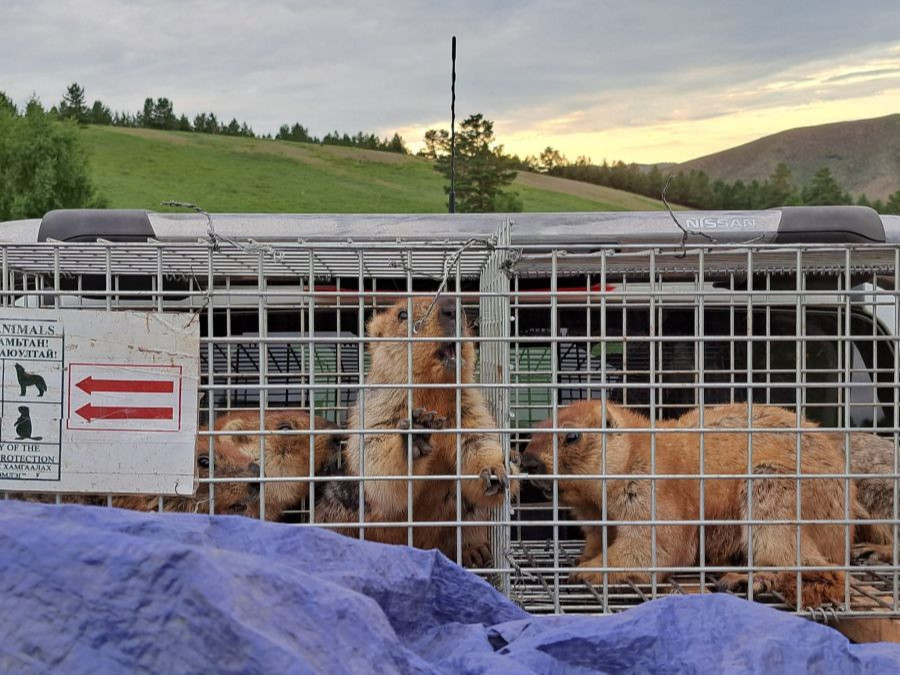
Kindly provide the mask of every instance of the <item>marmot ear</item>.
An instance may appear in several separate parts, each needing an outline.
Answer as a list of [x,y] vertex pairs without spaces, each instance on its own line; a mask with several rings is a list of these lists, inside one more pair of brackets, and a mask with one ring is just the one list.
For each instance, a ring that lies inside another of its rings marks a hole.
[[246,420],[241,417],[237,417],[232,419],[227,420],[220,428],[223,430],[231,431],[244,430],[249,428],[246,423]]
[[606,428],[627,428],[630,426],[629,421],[629,416],[627,411],[617,405],[606,401]]
[[[221,428],[223,431],[238,431],[247,430],[251,428],[256,428],[256,425],[241,417],[228,420]],[[248,443],[250,439],[249,436],[241,434],[228,437],[236,443],[243,444]]]

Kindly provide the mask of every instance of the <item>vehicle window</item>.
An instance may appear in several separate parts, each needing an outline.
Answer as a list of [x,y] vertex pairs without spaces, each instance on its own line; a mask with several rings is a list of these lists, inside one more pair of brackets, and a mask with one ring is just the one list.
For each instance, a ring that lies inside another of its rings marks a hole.
[[[648,415],[653,407],[660,419],[680,416],[701,403],[699,382],[705,382],[701,400],[707,405],[750,401],[795,409],[799,402],[803,415],[827,427],[842,427],[846,416],[849,426],[870,428],[888,425],[892,392],[887,386],[894,360],[886,343],[872,341],[873,325],[868,316],[852,315],[853,342],[841,340],[845,322],[837,309],[808,309],[804,311],[803,340],[797,340],[795,308],[763,308],[753,313],[749,333],[755,338],[748,341],[747,313],[715,309],[705,311],[703,326],[706,340],[697,340],[697,308],[664,308],[657,323],[664,341],[628,340],[649,335],[649,312],[645,309],[612,310],[607,313],[607,341],[557,341],[557,404],[562,406],[586,398],[601,398],[603,389],[595,385],[606,381],[610,400],[633,407]],[[551,415],[552,390],[533,386],[551,380],[550,344],[520,343],[511,350],[513,382],[533,385],[513,392],[511,403],[517,425],[528,428]],[[586,323],[583,310],[564,322],[564,312],[560,312],[560,336],[585,336]],[[548,335],[548,331],[532,326],[527,335]],[[652,369],[657,386],[649,389]],[[600,326],[598,315],[590,320],[593,326]],[[878,391],[879,378],[884,381],[883,391]],[[881,358],[876,369],[874,359]]]

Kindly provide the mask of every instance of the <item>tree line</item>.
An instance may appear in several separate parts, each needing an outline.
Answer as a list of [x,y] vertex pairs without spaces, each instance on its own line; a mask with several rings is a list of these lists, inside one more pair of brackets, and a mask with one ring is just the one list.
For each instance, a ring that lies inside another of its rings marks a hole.
[[306,127],[299,123],[294,123],[293,125],[283,124],[275,136],[276,140],[310,143],[316,143],[324,145],[336,145],[404,154],[408,154],[408,150],[401,136],[396,131],[391,138],[380,138],[372,133],[358,132],[353,135],[336,131],[327,133],[321,138],[311,135]]
[[[882,214],[900,214],[900,189],[885,200],[870,201],[865,194],[855,198],[840,186],[827,167],[819,169],[805,185],[795,185],[790,167],[780,162],[764,181],[737,181],[711,180],[703,170],[679,171],[670,175],[658,166],[643,167],[618,161],[595,166],[587,156],[580,156],[572,163],[557,149],[548,146],[538,157],[507,154],[494,137],[492,122],[478,113],[463,121],[456,136],[456,208],[461,212],[519,211],[523,207],[517,194],[506,189],[514,180],[518,171],[531,171],[610,187],[659,199],[667,182],[666,198],[672,203],[703,210],[754,210],[796,205],[829,205],[854,204],[871,207]],[[419,155],[435,161],[435,169],[450,180],[450,133],[444,129],[429,129],[425,134]]]
[[[670,202],[693,208],[706,210],[761,209],[797,205],[828,205],[855,204],[870,207],[882,214],[900,214],[900,188],[885,200],[870,201],[864,193],[855,198],[838,183],[827,167],[820,168],[805,185],[796,185],[791,170],[785,163],[779,163],[768,178],[762,181],[738,181],[711,180],[705,172],[697,170],[679,171],[673,174],[666,196]],[[644,167],[619,161],[594,165],[588,157],[581,156],[572,163],[556,149],[548,146],[538,158],[526,157],[525,163],[534,170],[548,174],[620,189],[658,199],[669,177],[659,166]]]
[[401,136],[397,132],[390,138],[380,138],[374,134],[360,131],[353,135],[336,131],[330,132],[320,138],[309,134],[308,129],[299,123],[282,125],[274,137],[269,133],[257,135],[249,125],[234,118],[227,122],[213,112],[202,112],[189,119],[187,115],[175,113],[173,101],[166,97],[145,99],[142,109],[133,113],[113,111],[100,100],[95,100],[92,105],[88,106],[84,88],[77,83],[68,86],[59,104],[51,108],[50,112],[57,115],[62,119],[71,119],[80,124],[85,124],[154,129],[268,139],[353,147],[406,154],[408,151]]
[[[96,193],[90,179],[86,153],[77,133],[77,124],[105,124],[266,138],[272,135],[256,136],[250,126],[235,119],[223,125],[214,113],[200,113],[191,121],[184,115],[177,116],[169,98],[146,99],[143,109],[134,114],[113,112],[99,100],[87,107],[84,89],[74,82],[58,104],[47,110],[33,97],[21,111],[6,94],[0,90],[0,220],[38,216],[53,208],[104,207],[105,201]],[[523,202],[517,193],[507,189],[522,169],[613,187],[655,198],[660,196],[668,178],[658,165],[647,169],[620,161],[595,165],[584,155],[572,162],[550,146],[536,158],[507,154],[494,137],[493,122],[476,113],[463,120],[455,140],[455,203],[459,212],[521,212]],[[860,204],[886,214],[900,214],[900,189],[884,201],[870,202],[864,194],[855,199],[837,183],[827,168],[820,169],[806,185],[795,186],[789,167],[780,163],[766,181],[711,181],[703,171],[678,172],[672,177],[666,196],[671,202],[699,209],[759,209],[802,204]],[[274,138],[287,141],[339,145],[403,153],[408,152],[398,133],[388,140],[361,131],[352,136],[335,131],[317,139],[300,123],[282,125]],[[434,168],[451,179],[450,134],[441,128],[427,130],[419,155],[434,160]]]

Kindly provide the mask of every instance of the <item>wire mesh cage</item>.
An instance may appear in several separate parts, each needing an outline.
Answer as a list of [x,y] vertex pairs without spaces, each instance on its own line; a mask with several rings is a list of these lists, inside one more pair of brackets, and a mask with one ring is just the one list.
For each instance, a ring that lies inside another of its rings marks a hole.
[[[201,326],[199,466],[201,489],[192,501],[148,496],[144,508],[230,513],[332,529],[349,536],[437,549],[481,574],[531,612],[607,613],[670,593],[730,592],[822,620],[843,616],[900,617],[898,536],[898,454],[900,251],[884,244],[807,244],[597,245],[562,236],[550,244],[519,242],[509,221],[488,237],[367,240],[364,227],[352,240],[329,240],[45,243],[0,245],[4,306],[192,313]],[[125,506],[115,496],[49,498]]]
[[[895,528],[896,336],[895,250],[887,247],[745,246],[693,250],[659,248],[571,255],[569,251],[522,256],[513,285],[512,384],[511,410],[521,429],[512,435],[514,448],[525,451],[527,468],[547,474],[540,491],[524,489],[516,516],[522,526],[514,529],[514,591],[531,611],[574,612],[615,611],[659,595],[726,589],[827,620],[831,612],[849,614],[895,612],[895,558],[878,568],[853,566],[868,549],[857,544],[860,513],[849,490],[852,483],[865,507],[865,524],[879,518],[886,529]],[[831,468],[813,467],[819,430],[829,431]],[[542,419],[544,427],[558,430],[543,455],[527,450]],[[814,551],[812,529],[832,522],[830,554]],[[808,588],[833,572],[830,601],[796,589],[805,582]],[[580,455],[581,436],[599,427],[606,433],[592,434],[593,462]],[[814,513],[827,492],[842,495],[827,517]],[[613,421],[608,411],[621,408],[641,415]],[[582,556],[581,531],[595,544],[590,556]],[[635,554],[635,537],[647,538],[646,555]],[[783,491],[781,508],[773,510],[771,490]],[[682,538],[696,540],[681,553],[673,552]],[[647,500],[650,514],[630,504]],[[590,488],[565,479],[576,477]],[[592,399],[594,405],[570,405]]]

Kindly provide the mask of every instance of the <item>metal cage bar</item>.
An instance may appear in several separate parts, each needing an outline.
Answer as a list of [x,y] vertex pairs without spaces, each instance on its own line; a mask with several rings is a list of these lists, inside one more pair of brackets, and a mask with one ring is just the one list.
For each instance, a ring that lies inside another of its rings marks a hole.
[[[489,239],[433,241],[289,241],[237,248],[198,242],[0,244],[3,306],[194,313],[202,326],[200,387],[210,470],[195,510],[220,514],[230,498],[226,486],[258,486],[254,517],[349,531],[358,538],[378,538],[377,530],[399,530],[410,545],[423,530],[448,528],[447,554],[464,563],[470,533],[485,528],[492,561],[475,569],[525,608],[538,613],[610,613],[671,593],[712,592],[727,573],[747,575],[745,597],[821,620],[841,616],[900,617],[900,454],[900,277],[900,250],[884,244],[812,245],[605,246],[562,240],[556,245],[516,245],[508,222]],[[452,382],[416,382],[414,351],[436,339],[416,334],[410,320],[405,337],[382,338],[366,335],[366,322],[395,303],[403,303],[412,318],[414,299],[439,294],[456,305],[454,330],[440,338],[460,357],[465,344],[477,347],[476,381],[463,383],[463,358],[455,358]],[[453,461],[428,474],[416,470],[414,426],[387,430],[365,415],[366,400],[387,389],[400,391],[409,414],[416,391],[448,391],[455,405],[447,425],[430,435],[452,437]],[[518,492],[481,511],[470,509],[464,487],[481,476],[467,471],[468,438],[480,434],[498,437],[504,466]],[[708,464],[716,452],[714,406],[751,403],[785,408],[794,420],[775,429],[760,423],[749,406],[734,432],[746,437],[746,455],[729,472]],[[406,470],[400,475],[366,475],[367,442],[361,442],[360,475],[347,474],[345,434],[403,437]],[[402,343],[403,384],[370,383],[372,347],[391,341]],[[811,610],[801,602],[808,573],[844,573],[838,603]],[[373,485],[401,482],[405,514],[385,523],[367,519]],[[629,527],[647,530],[647,564],[632,566],[611,560],[619,536]],[[818,472],[806,469],[811,433],[833,433],[841,464]],[[840,555],[821,560],[803,557],[811,525],[839,529]],[[878,565],[856,557],[855,532],[879,525],[892,536]],[[566,435],[596,434],[596,467],[570,473]],[[809,512],[806,500],[816,480],[842,486],[839,509],[826,519]],[[452,506],[439,517],[419,520],[414,495],[446,483]],[[621,486],[647,482],[649,515],[615,516]],[[755,544],[774,529],[789,533],[789,555],[777,566],[757,558]],[[678,437],[696,437],[697,469],[671,471],[668,453]],[[760,486],[790,483],[790,510],[766,518]],[[671,561],[664,552],[672,533],[696,532],[696,561]],[[647,443],[647,466],[621,468],[615,436]],[[717,557],[717,534],[730,526],[745,543],[746,559],[724,561]],[[550,460],[539,475],[526,467],[522,452],[542,434],[550,434]],[[754,461],[775,438],[791,455],[789,469],[777,472]],[[479,428],[464,420],[464,397],[477,390],[494,424]],[[259,469],[256,475],[230,475],[219,454],[236,447]],[[883,501],[864,523],[850,492],[874,485]],[[566,417],[573,402],[596,400],[601,422],[581,424]],[[328,495],[345,495],[354,515],[348,524],[328,521]],[[720,484],[739,483],[741,513],[718,510]],[[608,415],[615,406],[644,415],[647,427],[609,426]],[[756,581],[776,573],[790,576],[798,587],[796,599]],[[671,512],[671,494],[688,494],[697,485],[696,511]],[[307,413],[305,427],[272,428],[269,415]],[[575,486],[596,498],[596,512],[588,516],[570,496]],[[219,427],[234,414],[252,414],[251,428],[240,432]],[[334,462],[319,467],[319,440],[335,437]],[[596,540],[595,565],[584,567],[584,527]],[[861,466],[861,446],[880,448],[880,464]],[[34,498],[62,502],[87,498],[116,506],[114,497],[64,496]],[[280,463],[275,459],[296,446],[304,461]],[[569,579],[578,570],[596,570],[599,582]],[[688,429],[671,425],[694,410],[698,421]],[[345,430],[353,406],[360,410],[360,429]],[[473,326],[472,336],[464,331],[463,310]],[[622,572],[635,572],[641,579],[622,581]],[[158,498],[153,508],[166,509],[169,498]]]

